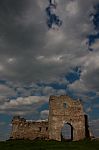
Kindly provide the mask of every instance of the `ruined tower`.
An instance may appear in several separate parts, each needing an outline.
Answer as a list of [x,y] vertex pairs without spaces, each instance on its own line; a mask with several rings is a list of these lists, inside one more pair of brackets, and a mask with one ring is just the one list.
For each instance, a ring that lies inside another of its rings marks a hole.
[[55,96],[51,96],[49,102],[49,139],[51,139],[61,141],[61,130],[65,123],[70,125],[71,127],[71,140],[76,141],[83,139],[86,137],[85,118],[84,112],[83,111],[83,107],[80,101],[78,100],[73,101],[70,97],[66,96],[58,96],[60,97]]

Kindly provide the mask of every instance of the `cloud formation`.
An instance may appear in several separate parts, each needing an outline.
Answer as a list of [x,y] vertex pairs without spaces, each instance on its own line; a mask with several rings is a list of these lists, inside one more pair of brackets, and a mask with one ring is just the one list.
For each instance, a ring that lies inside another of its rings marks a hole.
[[85,2],[79,1],[77,0],[73,1],[67,0],[69,1],[57,1],[58,5],[58,9],[61,16],[64,21],[63,25],[59,31],[48,30],[46,26],[45,19],[46,19],[45,14],[45,9],[47,5],[47,1],[43,0],[44,1],[36,1],[28,0],[17,2],[11,0],[8,2],[4,1],[1,1],[0,18],[0,24],[1,28],[0,33],[1,44],[0,49],[0,77],[10,80],[23,82],[28,81],[28,82],[40,80],[50,80],[54,79],[62,74],[66,73],[72,67],[77,65],[81,65],[80,59],[81,59],[88,54],[86,42],[88,34],[93,33],[94,31],[94,27],[89,17],[90,13],[94,12],[93,6],[98,0],[93,0]]
[[1,113],[5,114],[9,113],[9,115],[13,114],[14,115],[23,115],[30,114],[34,112],[35,113],[37,109],[43,105],[45,103],[47,103],[49,98],[46,96],[31,96],[27,97],[24,97],[26,98],[20,97],[19,97],[16,99],[12,99],[8,101],[3,103],[0,107],[0,113],[3,114]]
[[[96,0],[87,0],[89,1],[76,0],[72,1],[70,0],[64,1],[57,0],[57,4],[59,16],[61,16],[63,23],[62,27],[57,31],[49,30],[46,25],[46,18],[45,9],[48,5],[48,2],[45,0],[31,1],[33,0],[19,0],[21,1],[9,0],[8,2],[5,0],[1,0],[0,3],[0,66],[0,76],[1,80],[4,79],[9,82],[7,85],[0,84],[2,91],[1,89],[0,101],[6,102],[8,97],[12,96],[15,97],[17,104],[17,97],[28,97],[31,95],[43,95],[48,96],[54,94],[64,94],[66,90],[62,89],[57,90],[49,85],[47,83],[60,82],[64,79],[62,83],[67,85],[71,90],[80,91],[78,92],[91,90],[98,91],[99,88],[97,83],[98,79],[98,40],[95,41],[91,46],[95,51],[91,53],[88,50],[88,35],[96,33],[90,14],[95,14],[94,6],[99,2]],[[80,66],[81,70],[81,75],[79,80],[71,84],[68,83],[64,77],[70,70],[76,66]],[[41,87],[36,84],[40,82],[45,83],[45,86]],[[36,86],[31,88],[30,88],[32,82]],[[23,87],[27,86],[29,89]]]

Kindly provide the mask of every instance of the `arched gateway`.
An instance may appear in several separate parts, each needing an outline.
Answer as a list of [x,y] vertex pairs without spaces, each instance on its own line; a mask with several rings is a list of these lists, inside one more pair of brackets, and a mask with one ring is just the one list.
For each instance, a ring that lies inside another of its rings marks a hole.
[[49,139],[57,140],[60,141],[62,140],[62,136],[61,135],[62,129],[65,123],[69,124],[71,127],[71,140],[75,141],[83,139],[86,137],[86,133],[85,120],[85,116],[83,111],[83,107],[80,101],[78,100],[73,101],[70,97],[66,96],[58,96],[60,97],[55,96],[51,96],[49,102]]
[[61,140],[64,141],[64,140],[67,141],[72,141],[73,139],[73,128],[71,124],[67,122],[68,123],[65,122],[61,130]]

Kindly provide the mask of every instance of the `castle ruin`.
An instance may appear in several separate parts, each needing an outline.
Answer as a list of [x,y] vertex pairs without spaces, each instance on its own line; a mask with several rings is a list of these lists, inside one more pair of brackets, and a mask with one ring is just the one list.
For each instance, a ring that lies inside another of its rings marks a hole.
[[38,121],[36,122],[32,121],[28,121],[23,118],[20,118],[20,116],[15,116],[12,121],[12,130],[11,137],[9,138],[14,139],[28,139],[33,140],[38,138],[47,139],[48,139],[49,135],[48,137],[48,121]]
[[87,117],[84,113],[82,104],[80,100],[73,100],[68,96],[64,95],[62,96],[50,96],[49,103],[49,114],[48,121],[27,121],[23,118],[18,117],[14,117],[12,121],[12,126],[11,139],[28,139],[33,140],[37,138],[53,140],[61,141],[62,139],[62,132],[61,132],[64,125],[65,124],[66,124],[70,125],[71,129],[71,140],[76,141],[81,140],[87,137],[89,137],[88,122]]

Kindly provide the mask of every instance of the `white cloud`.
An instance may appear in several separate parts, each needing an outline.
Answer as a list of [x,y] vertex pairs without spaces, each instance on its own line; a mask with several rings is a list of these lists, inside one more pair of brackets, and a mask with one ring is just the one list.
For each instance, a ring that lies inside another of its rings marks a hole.
[[78,1],[76,0],[75,1],[71,1],[67,4],[66,9],[66,13],[70,16],[78,15],[76,14],[80,12],[79,11]]
[[10,65],[11,64],[15,63],[16,59],[14,58],[8,58],[7,61]]
[[0,114],[5,114],[14,115],[18,115],[25,116],[29,114],[32,114],[37,116],[37,115],[40,113],[36,110],[39,109],[43,104],[48,103],[49,97],[45,96],[30,96],[28,97],[23,97],[25,98],[21,97],[16,98],[18,99],[14,99],[7,101],[6,101],[1,105],[0,106]]
[[44,64],[49,63],[62,63],[62,57],[64,56],[60,55],[59,56],[55,55],[57,56],[46,57],[42,56],[38,56],[36,59],[42,63],[46,63]]
[[43,103],[41,102],[45,103],[43,102],[48,102],[48,97],[44,96],[31,96],[27,97],[24,97],[26,98],[20,97],[18,97],[18,98],[14,100],[13,98],[13,100],[9,100],[9,102],[6,102],[1,106],[0,107],[2,110],[9,109],[9,108],[13,108],[17,107],[18,109],[19,105],[21,108],[21,106],[30,105],[38,103]]
[[54,89],[54,88],[50,86],[46,86],[42,88],[42,93],[41,91],[42,94],[47,96],[56,95],[62,95],[66,94],[66,93],[65,89]]

